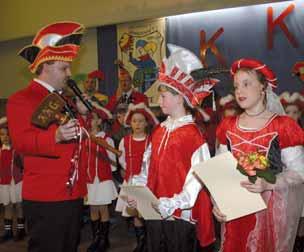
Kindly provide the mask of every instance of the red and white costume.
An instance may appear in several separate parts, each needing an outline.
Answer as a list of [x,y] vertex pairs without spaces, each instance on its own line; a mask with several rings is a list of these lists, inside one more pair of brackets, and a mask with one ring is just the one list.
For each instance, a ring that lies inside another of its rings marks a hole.
[[20,156],[16,152],[16,151],[11,148],[11,146],[2,145],[0,152],[0,203],[7,205],[11,203],[17,203],[22,201],[21,195],[22,183],[22,170],[21,163],[16,162],[19,157],[20,162],[21,161]]
[[119,161],[122,167],[125,171],[125,175],[124,179],[127,183],[134,175],[136,175],[140,174],[143,157],[143,155],[148,146],[150,142],[150,137],[148,136],[143,137],[145,138],[137,138],[133,137],[130,133],[130,135],[125,136],[121,141],[119,145],[119,150],[123,151],[121,157],[120,155]]
[[245,128],[239,125],[238,117],[227,117],[222,121],[217,130],[217,138],[220,144],[219,148],[221,151],[229,149],[233,154],[260,151],[264,153],[273,164],[282,165],[283,171],[277,175],[277,180],[273,190],[260,193],[267,204],[268,209],[223,224],[222,235],[222,252],[287,252],[292,251],[292,249],[303,204],[304,160],[304,137],[303,132],[297,124],[291,119],[286,116],[281,116],[274,114],[264,127],[257,129],[251,129]]
[[[197,236],[202,246],[206,246],[215,241],[214,234],[211,209],[212,207],[209,196],[200,183],[193,174],[192,166],[210,158],[208,145],[198,127],[195,123],[191,115],[187,115],[174,119],[169,116],[153,133],[151,137],[151,143],[144,155],[142,170],[140,174],[132,179],[132,183],[146,185],[155,195],[159,200],[158,208],[163,218],[165,218],[173,215],[174,218],[194,223],[196,222]],[[197,81],[192,78],[191,71],[203,68],[200,60],[191,52],[184,48],[174,45],[169,44],[168,46],[171,53],[170,57],[163,60],[159,73],[159,80],[161,85],[166,86],[183,96],[185,102],[192,108],[199,105],[201,101],[211,93],[210,89],[218,82],[214,79],[203,80]],[[183,245],[192,247],[193,243],[185,244]]]
[[[120,165],[125,171],[125,175],[123,185],[129,184],[134,176],[138,175],[141,171],[142,162],[144,153],[150,143],[151,139],[149,135],[139,138],[134,136],[133,134],[129,134],[122,138],[119,144],[119,149],[122,153],[119,159]],[[125,118],[125,126],[131,127],[131,122],[133,115],[138,113],[143,115],[148,125],[154,126],[159,123],[157,119],[151,110],[143,103],[137,104],[130,104],[127,112]],[[120,197],[116,206],[116,211],[122,212],[124,216],[129,216],[126,210],[126,204]],[[125,193],[122,188],[120,195],[124,195]]]
[[[146,136],[143,138],[134,138],[131,133],[122,139],[119,145],[119,150],[122,151],[122,155],[119,158],[119,162],[121,166],[125,171],[124,182],[123,180],[123,185],[127,185],[134,176],[140,174],[141,168],[144,153],[148,146],[150,142],[150,137]],[[130,216],[126,209],[127,205],[125,201],[120,197],[117,202],[116,208],[115,210],[122,213],[123,216]],[[125,195],[125,194],[122,188],[120,194],[121,196]]]
[[196,124],[195,124],[191,115],[187,115],[176,120],[172,120],[169,116],[160,126],[156,128],[151,137],[151,143],[145,153],[142,168],[140,175],[133,177],[132,184],[141,185],[146,185],[160,200],[164,197],[166,198],[161,207],[168,213],[167,215],[172,215],[176,218],[194,223],[198,221],[204,225],[197,225],[203,229],[199,229],[199,238],[201,238],[201,244],[208,245],[214,241],[212,229],[212,224],[211,204],[207,192],[201,189],[201,184],[193,175],[191,168],[192,166],[210,158],[208,146]]
[[[112,165],[107,159],[108,159],[115,163],[116,159],[115,155],[111,152],[106,150],[102,147],[95,144],[91,142],[91,146],[88,150],[89,157],[89,161],[87,169],[87,177],[88,199],[88,205],[106,205],[110,204],[113,200],[117,198],[117,192],[116,188],[112,179],[112,172],[116,170],[116,166]],[[106,133],[101,131],[95,136],[103,139],[110,145],[114,147],[114,143],[112,139],[106,135]]]

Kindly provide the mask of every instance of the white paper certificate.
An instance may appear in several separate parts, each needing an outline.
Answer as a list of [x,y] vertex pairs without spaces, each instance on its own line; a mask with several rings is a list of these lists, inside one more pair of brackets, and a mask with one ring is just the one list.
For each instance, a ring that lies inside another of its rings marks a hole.
[[259,193],[253,193],[240,186],[240,182],[248,179],[236,169],[237,165],[237,161],[230,152],[226,152],[213,158],[198,164],[193,167],[194,171],[208,189],[221,212],[226,215],[228,221],[266,209],[266,205]]
[[122,186],[124,193],[133,198],[137,201],[137,209],[138,211],[145,220],[162,220],[162,218],[160,214],[152,207],[152,203],[157,204],[159,203],[158,199],[155,196],[150,190],[148,187],[142,186],[134,186],[130,185],[128,186]]

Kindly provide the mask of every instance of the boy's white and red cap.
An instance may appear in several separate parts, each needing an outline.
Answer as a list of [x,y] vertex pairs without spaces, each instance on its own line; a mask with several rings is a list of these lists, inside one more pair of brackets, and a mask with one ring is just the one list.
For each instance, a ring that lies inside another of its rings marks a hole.
[[201,81],[195,81],[190,74],[192,71],[203,68],[201,61],[197,57],[197,56],[190,51],[182,47],[177,46],[172,44],[168,44],[168,47],[171,54],[168,58],[163,60],[159,73],[159,78],[160,85],[164,85],[171,88],[183,96],[187,103],[190,107],[194,107],[200,104],[203,100],[207,96],[212,93],[210,90],[219,80],[211,78],[206,79]]
[[298,107],[300,111],[304,109],[304,96],[301,94],[297,92],[292,93],[292,94],[287,91],[285,91],[280,95],[280,99],[283,106],[285,107],[289,105],[294,105]]
[[50,24],[38,31],[32,42],[32,44],[27,46],[20,50],[18,54],[27,60],[30,64],[29,68],[32,73],[35,73],[39,65],[47,61],[63,61],[70,62],[77,56],[80,46],[79,47],[84,30],[84,26],[78,23],[69,21],[63,21]]
[[241,68],[246,68],[254,70],[259,72],[264,75],[264,76],[266,79],[269,86],[273,89],[277,87],[277,82],[276,84],[277,79],[273,71],[267,66],[263,63],[257,60],[253,59],[245,58],[243,58],[236,61],[232,64],[230,72],[233,77],[237,71]]
[[7,122],[7,117],[5,116],[3,117],[1,117],[0,120],[0,129],[3,128],[7,128],[8,127]]
[[140,103],[136,104],[130,103],[128,107],[128,110],[125,116],[125,122],[124,122],[126,126],[130,126],[132,117],[135,113],[139,113],[143,115],[146,119],[149,125],[153,126],[153,127],[160,123],[154,114],[144,103]]

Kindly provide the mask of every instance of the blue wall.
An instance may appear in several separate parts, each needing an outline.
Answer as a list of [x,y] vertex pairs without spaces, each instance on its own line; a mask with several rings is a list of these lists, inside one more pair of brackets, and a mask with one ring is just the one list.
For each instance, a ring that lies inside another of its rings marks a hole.
[[[304,61],[304,3],[301,1],[293,1],[296,7],[290,15],[285,18],[285,23],[290,31],[296,38],[299,44],[299,48],[294,48],[290,43],[281,29],[277,27],[275,28],[274,45],[272,50],[268,50],[267,45],[267,8],[271,6],[274,10],[274,19],[278,17],[292,2],[285,2],[260,5],[236,8],[197,13],[168,17],[167,20],[167,32],[166,41],[189,49],[199,56],[200,38],[200,31],[205,29],[207,41],[220,27],[224,27],[224,33],[217,39],[215,43],[229,65],[235,60],[244,57],[248,57],[255,58],[262,61],[271,67],[277,75],[278,79],[278,87],[276,92],[280,93],[286,90],[291,91],[299,91],[303,89],[304,85],[295,77],[291,75],[291,69],[296,61]],[[229,76],[221,78],[223,82],[218,86],[217,91],[222,95],[228,92],[231,81]],[[209,50],[207,57],[207,61],[209,65],[214,65],[218,63],[215,57]]]

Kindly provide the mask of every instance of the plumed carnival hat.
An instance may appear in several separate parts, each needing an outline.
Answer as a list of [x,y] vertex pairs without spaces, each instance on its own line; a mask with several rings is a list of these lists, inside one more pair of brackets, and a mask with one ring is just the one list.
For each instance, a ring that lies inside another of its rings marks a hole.
[[98,70],[95,70],[93,71],[88,74],[88,78],[91,79],[97,79],[104,80],[104,73],[102,71]]
[[299,76],[302,81],[304,81],[304,61],[300,61],[302,62],[296,62],[292,69],[292,73]]
[[8,127],[7,122],[7,117],[3,116],[5,117],[1,117],[0,120],[0,129],[3,128],[7,128]]
[[33,39],[32,44],[25,47],[21,50],[18,54],[27,60],[30,64],[29,68],[32,73],[35,73],[39,65],[47,61],[63,61],[70,62],[77,56],[80,46],[79,47],[83,33],[85,27],[80,24],[75,22],[65,21],[63,22],[59,22],[48,25],[40,30]]
[[191,74],[192,71],[203,68],[201,61],[197,57],[197,56],[190,51],[182,47],[177,46],[172,44],[168,44],[168,47],[171,54],[168,58],[163,60],[159,73],[159,79],[160,85],[165,85],[174,90],[183,96],[187,103],[190,107],[194,107],[200,104],[203,100],[206,97],[212,92],[211,89],[219,80],[211,78],[207,78],[203,80],[198,81],[194,80]]
[[304,109],[304,96],[301,94],[297,92],[292,93],[292,94],[286,91],[287,92],[283,92],[280,96],[280,99],[283,106],[286,107],[289,105],[294,105],[298,107],[300,111]]
[[158,124],[159,124],[159,122],[155,115],[153,113],[144,103],[140,103],[136,104],[131,103],[128,107],[128,110],[125,117],[125,124],[126,126],[130,126],[132,117],[135,113],[139,113],[143,115],[146,119],[149,125],[153,126],[153,127]]
[[242,68],[246,68],[254,70],[263,74],[266,80],[268,85],[273,89],[277,87],[277,82],[276,84],[277,79],[273,71],[267,66],[263,63],[259,61],[254,59],[243,58],[234,62],[231,67],[231,75],[234,76],[237,71]]

